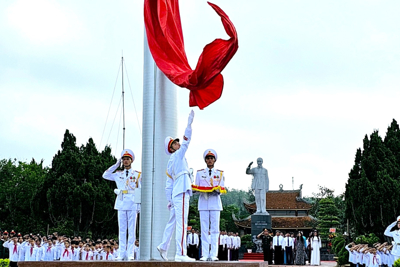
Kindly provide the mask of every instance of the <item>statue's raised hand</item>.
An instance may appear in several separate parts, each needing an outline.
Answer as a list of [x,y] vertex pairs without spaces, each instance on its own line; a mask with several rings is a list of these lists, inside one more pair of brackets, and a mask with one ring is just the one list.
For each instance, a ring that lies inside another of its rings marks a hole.
[[250,168],[253,163],[252,161],[248,166]]

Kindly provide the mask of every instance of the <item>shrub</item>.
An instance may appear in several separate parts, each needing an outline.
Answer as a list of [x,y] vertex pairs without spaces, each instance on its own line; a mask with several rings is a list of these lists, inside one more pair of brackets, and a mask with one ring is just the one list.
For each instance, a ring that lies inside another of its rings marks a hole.
[[394,262],[393,266],[396,267],[400,267],[400,259],[398,259]]
[[0,267],[9,267],[9,261],[10,263],[9,259],[0,259]]
[[354,242],[356,244],[367,244],[371,247],[372,247],[374,243],[380,242],[379,238],[373,233],[371,233],[367,235],[361,235],[356,238]]

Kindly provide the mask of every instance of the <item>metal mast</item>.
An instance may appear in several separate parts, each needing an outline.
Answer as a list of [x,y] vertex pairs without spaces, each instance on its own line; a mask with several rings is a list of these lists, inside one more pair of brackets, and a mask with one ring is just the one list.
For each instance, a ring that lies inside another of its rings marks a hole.
[[[169,218],[169,212],[167,208],[167,201],[165,197],[165,184],[166,178],[165,171],[169,157],[164,151],[164,140],[166,136],[177,136],[177,94],[175,85],[158,69],[153,59],[148,46],[147,39],[145,33],[144,40],[144,57],[143,80],[143,123],[142,146],[142,199],[140,219],[140,260],[161,260],[160,254],[155,247],[161,243],[164,228]],[[172,240],[168,257],[172,258],[175,254],[175,242]]]
[[123,119],[123,151],[125,148],[125,116],[124,99],[124,71],[123,66],[124,68],[123,56],[121,57],[122,71],[122,99]]

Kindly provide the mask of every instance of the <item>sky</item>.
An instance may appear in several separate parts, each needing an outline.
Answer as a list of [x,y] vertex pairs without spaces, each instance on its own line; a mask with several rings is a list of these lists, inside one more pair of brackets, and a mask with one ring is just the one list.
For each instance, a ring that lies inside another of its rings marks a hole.
[[[187,154],[189,165],[196,170],[206,167],[202,157],[205,149],[212,148],[218,152],[217,168],[225,171],[227,187],[248,190],[252,177],[244,173],[249,163],[261,156],[269,173],[271,190],[298,188],[303,183],[303,197],[318,192],[319,185],[335,190],[335,194],[343,194],[357,148],[361,147],[363,138],[377,129],[383,137],[392,119],[399,120],[400,44],[400,2],[371,0],[353,1],[264,1],[214,0],[228,15],[236,27],[240,48],[222,73],[225,81],[222,98],[202,111],[195,107],[192,142]],[[122,146],[121,113],[117,111],[121,93],[121,55],[125,61],[126,146],[136,153],[134,168],[140,170],[143,79],[143,0],[85,1],[16,0],[0,1],[0,159],[16,159],[21,161],[44,160],[44,165],[50,166],[53,157],[60,148],[66,128],[76,136],[78,145],[85,144],[91,137],[101,151],[107,143],[112,147],[114,156],[119,156]],[[190,65],[194,68],[204,46],[217,38],[228,39],[218,16],[204,0],[181,0],[180,7],[185,46]],[[179,136],[183,134],[189,112],[188,90],[177,87],[178,103]]]

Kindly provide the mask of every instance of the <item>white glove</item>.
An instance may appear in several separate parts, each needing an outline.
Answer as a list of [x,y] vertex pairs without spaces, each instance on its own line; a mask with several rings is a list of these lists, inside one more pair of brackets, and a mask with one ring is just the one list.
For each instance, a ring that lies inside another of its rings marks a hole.
[[121,192],[121,190],[119,189],[114,189],[114,193],[117,195],[119,195]]
[[192,109],[189,115],[188,122],[188,126],[190,126],[192,124],[194,116],[194,112]]
[[119,158],[116,163],[109,168],[106,172],[111,172],[111,173],[115,171],[121,164],[121,158]]
[[170,202],[169,201],[167,206],[168,210],[170,210],[172,206],[172,203]]

